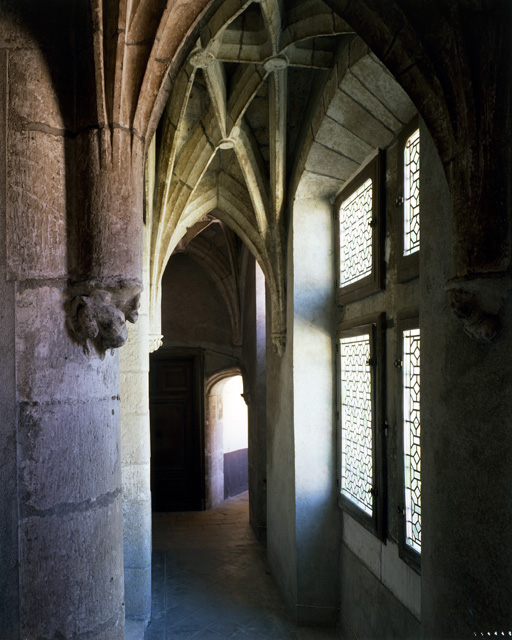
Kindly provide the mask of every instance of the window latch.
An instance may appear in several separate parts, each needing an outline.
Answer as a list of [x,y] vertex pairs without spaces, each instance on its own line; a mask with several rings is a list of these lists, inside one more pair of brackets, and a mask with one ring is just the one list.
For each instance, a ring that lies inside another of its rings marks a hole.
[[370,493],[374,498],[378,496],[378,489],[373,487],[367,492]]
[[399,196],[395,199],[395,203],[396,207],[400,207],[401,206],[404,204],[404,198],[403,196]]
[[405,515],[405,508],[400,505],[398,505],[397,508],[397,513],[402,517],[406,516]]
[[377,226],[378,222],[376,218],[373,218],[368,221],[368,225],[372,228],[375,228]]
[[395,359],[394,363],[394,367],[398,369],[401,369],[403,365],[403,363],[401,359]]

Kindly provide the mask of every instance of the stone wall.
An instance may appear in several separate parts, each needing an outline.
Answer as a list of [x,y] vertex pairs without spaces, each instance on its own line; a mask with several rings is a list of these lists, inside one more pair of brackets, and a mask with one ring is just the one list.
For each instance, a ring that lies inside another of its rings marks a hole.
[[200,347],[205,349],[207,375],[214,372],[219,366],[221,360],[228,366],[236,361],[236,352],[232,344],[232,336],[230,319],[224,302],[205,269],[190,257],[184,254],[177,254],[171,257],[162,281],[162,319],[163,349],[181,347]]
[[[448,192],[439,159],[430,137],[424,136],[425,197],[426,205],[422,225],[423,238],[421,264],[422,271],[421,292],[422,352],[428,355],[422,363],[423,461],[424,468],[423,495],[424,549],[422,555],[422,632],[424,637],[458,638],[475,634],[509,633],[512,626],[512,548],[509,535],[512,525],[509,490],[512,480],[510,458],[512,431],[512,398],[509,390],[512,377],[512,305],[510,294],[499,315],[500,335],[491,343],[479,343],[463,331],[463,323],[453,315],[444,287],[451,265],[455,231],[450,214]],[[480,282],[479,294],[492,292],[492,283]]]

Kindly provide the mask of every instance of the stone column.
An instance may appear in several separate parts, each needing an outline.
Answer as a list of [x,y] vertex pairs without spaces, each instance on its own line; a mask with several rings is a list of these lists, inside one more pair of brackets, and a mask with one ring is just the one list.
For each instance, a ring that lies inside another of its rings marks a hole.
[[[21,34],[14,26],[6,39],[10,48],[3,56],[2,78],[9,74],[9,91],[6,110],[7,132],[7,172],[3,203],[6,216],[6,268],[9,292],[16,292],[14,324],[16,343],[5,366],[15,374],[15,415],[8,441],[10,447],[16,442],[17,475],[7,477],[10,488],[17,482],[17,529],[18,535],[16,592],[20,591],[18,612],[7,611],[14,618],[19,611],[19,633],[22,638],[87,637],[93,640],[123,640],[124,632],[121,489],[118,355],[85,354],[67,333],[64,303],[68,278],[68,246],[67,225],[72,195],[70,143],[66,133],[68,125],[56,95],[51,70],[56,68],[71,82],[72,75],[58,41],[43,51],[29,34]],[[64,10],[55,15],[50,12],[34,16],[43,25],[65,27],[69,18]],[[3,619],[2,637],[18,637],[18,630]],[[14,417],[11,404],[6,419]],[[16,514],[10,508],[6,517],[11,518]],[[8,538],[8,550],[15,549]]]
[[150,441],[148,377],[149,371],[149,288],[147,284],[149,280],[149,260],[145,259],[144,286],[138,323],[129,329],[127,343],[120,351],[121,391],[121,450],[122,466],[125,593],[127,630],[132,627],[135,633],[134,637],[142,639],[151,614],[151,504],[150,481]]
[[[98,125],[76,134],[83,122],[77,123],[75,87],[80,84],[83,94],[95,94],[86,76],[77,81],[73,44],[76,3],[34,3],[24,0],[1,3],[0,64],[2,158],[0,184],[2,226],[5,218],[5,251],[0,251],[3,303],[10,306],[1,316],[0,332],[7,345],[1,369],[8,375],[2,394],[2,434],[5,438],[6,467],[2,466],[2,481],[9,495],[1,501],[2,585],[0,638],[87,638],[91,640],[122,640],[124,636],[124,594],[120,441],[119,365],[117,352],[109,351],[125,341],[125,319],[135,320],[140,278],[142,144],[127,131],[108,130]],[[111,149],[104,141],[111,134]]]
[[[16,284],[9,277],[7,266],[6,244],[3,239],[0,243],[0,296],[2,303],[0,310],[0,351],[2,355],[0,371],[0,430],[0,466],[3,490],[0,494],[0,565],[3,569],[0,574],[0,637],[9,639],[17,637],[19,604],[18,575],[18,558],[17,507],[16,418],[15,310]],[[3,43],[0,52],[0,161],[0,238],[6,238],[6,181],[7,159],[6,149],[7,137],[7,75],[9,54]]]

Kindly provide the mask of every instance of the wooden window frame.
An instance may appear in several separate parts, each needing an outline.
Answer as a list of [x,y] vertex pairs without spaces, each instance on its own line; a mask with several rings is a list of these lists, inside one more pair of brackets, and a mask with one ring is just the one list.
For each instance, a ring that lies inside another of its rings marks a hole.
[[419,316],[419,312],[418,308],[412,308],[398,313],[396,326],[397,336],[396,358],[395,363],[400,363],[397,369],[400,380],[398,385],[399,391],[399,400],[397,405],[398,445],[398,461],[399,459],[398,477],[400,489],[400,504],[396,507],[400,518],[399,529],[399,554],[403,561],[416,571],[417,573],[421,574],[421,554],[419,553],[406,543],[405,495],[405,480],[404,459],[405,455],[404,446],[404,437],[403,394],[404,391],[402,374],[403,362],[403,332],[409,329],[420,328]]
[[[397,279],[399,283],[406,282],[419,276],[419,256],[421,249],[421,243],[419,250],[407,256],[403,256],[404,246],[404,168],[404,152],[407,141],[414,131],[419,130],[419,117],[417,114],[402,131],[399,136],[398,142],[397,161],[397,193],[396,204],[399,215],[397,251]],[[421,131],[420,133],[420,160],[421,158]],[[420,225],[421,223],[421,203],[420,205]],[[421,164],[420,166],[420,181],[421,179]]]
[[[387,529],[386,514],[387,491],[386,482],[385,447],[384,390],[385,348],[384,330],[385,322],[385,313],[369,316],[340,324],[337,329],[336,346],[337,357],[336,376],[337,400],[337,494],[339,507],[351,516],[381,540],[385,541]],[[370,355],[372,361],[372,442],[373,472],[372,485],[376,492],[374,496],[372,517],[366,513],[346,496],[342,494],[341,457],[342,428],[341,419],[341,365],[340,338],[358,335],[370,334]]]
[[[383,190],[385,183],[384,171],[385,165],[385,152],[380,150],[376,157],[364,168],[357,175],[338,195],[335,202],[336,236],[336,265],[337,303],[341,305],[365,297],[383,289],[383,272],[384,206],[384,194]],[[372,181],[372,269],[370,274],[359,280],[344,286],[340,286],[340,210],[342,203],[362,185],[369,177]]]

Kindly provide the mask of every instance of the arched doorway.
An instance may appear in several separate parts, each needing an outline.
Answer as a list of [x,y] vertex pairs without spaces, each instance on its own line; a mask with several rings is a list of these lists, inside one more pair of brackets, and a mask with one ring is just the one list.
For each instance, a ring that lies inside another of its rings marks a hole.
[[207,386],[206,397],[206,502],[207,508],[215,507],[228,498],[248,489],[248,416],[247,407],[242,395],[244,390],[242,377],[237,369],[228,369],[212,377]]

